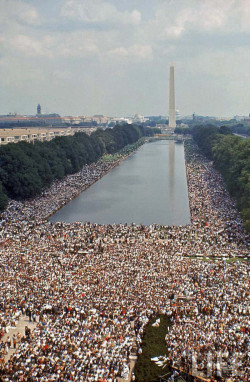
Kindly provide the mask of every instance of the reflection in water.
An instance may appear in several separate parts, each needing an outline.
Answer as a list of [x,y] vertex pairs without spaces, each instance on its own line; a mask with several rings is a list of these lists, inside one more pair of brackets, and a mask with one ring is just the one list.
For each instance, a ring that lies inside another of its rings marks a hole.
[[172,140],[170,140],[169,143],[168,148],[169,146],[169,184],[170,196],[173,200],[174,194],[174,184],[175,176],[174,178],[175,166],[175,142]]
[[153,223],[164,225],[183,225],[190,222],[189,206],[186,179],[183,144],[174,146],[174,142],[165,140],[146,144],[141,147],[131,156],[65,206],[49,219],[52,221],[64,221],[68,222],[81,221],[85,221],[94,222],[102,224],[125,223],[132,223],[149,225]]

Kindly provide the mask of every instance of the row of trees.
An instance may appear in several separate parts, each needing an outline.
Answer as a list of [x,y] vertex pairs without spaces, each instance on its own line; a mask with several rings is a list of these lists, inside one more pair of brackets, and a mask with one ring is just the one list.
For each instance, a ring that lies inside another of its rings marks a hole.
[[211,125],[209,126],[197,126],[192,129],[192,134],[194,139],[208,158],[214,161],[214,165],[222,174],[230,194],[237,200],[238,207],[245,221],[246,230],[250,231],[250,138],[244,139],[241,138],[232,134],[228,128],[224,126],[220,127],[211,126]]
[[[213,125],[209,125],[211,126],[226,130],[235,134],[237,134],[245,136],[250,136],[250,126],[248,125],[244,125],[243,123],[237,124],[224,124],[223,122],[223,126]],[[185,127],[177,126],[175,129],[175,133],[178,134],[185,134],[183,135],[191,134],[194,127],[190,126],[189,127]],[[204,127],[206,127],[205,124]]]
[[83,132],[77,133],[73,136],[63,137],[57,137],[49,142],[43,142],[35,141],[34,143],[20,142],[15,144],[13,143],[0,147],[0,210],[3,210],[7,204],[8,197],[18,200],[28,199],[40,194],[43,189],[49,186],[56,179],[61,179],[65,176],[79,171],[85,164],[89,164],[96,161],[105,153],[115,153],[127,145],[136,142],[140,137],[154,135],[154,130],[136,125],[117,125],[113,129],[97,130],[89,136]]
[[240,124],[237,124],[230,126],[229,127],[233,133],[239,134],[241,135],[250,136],[250,127],[249,125],[245,125],[242,123],[238,123]]

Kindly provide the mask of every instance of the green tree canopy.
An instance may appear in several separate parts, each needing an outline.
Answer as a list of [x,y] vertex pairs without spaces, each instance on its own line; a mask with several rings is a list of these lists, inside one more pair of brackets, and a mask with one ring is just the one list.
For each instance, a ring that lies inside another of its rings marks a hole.
[[0,146],[0,180],[2,185],[0,210],[6,206],[6,196],[19,200],[30,198],[40,194],[44,188],[50,186],[53,180],[58,179],[62,179],[65,175],[77,172],[85,165],[96,161],[105,153],[111,154],[125,147],[126,145],[135,143],[141,137],[145,135],[154,135],[154,130],[140,126],[123,124],[114,126],[105,130],[98,129],[89,136],[83,132],[78,132],[73,136],[57,137],[51,141],[47,142],[43,142],[35,141],[34,143],[20,142],[15,144],[11,143],[4,146]]
[[245,226],[248,231],[250,231],[250,138],[245,139],[231,134],[229,129],[224,126],[219,127],[211,126],[195,126],[191,131],[194,139],[206,156],[214,161],[214,165],[222,175],[224,179],[229,192],[236,199],[238,207],[245,222]]

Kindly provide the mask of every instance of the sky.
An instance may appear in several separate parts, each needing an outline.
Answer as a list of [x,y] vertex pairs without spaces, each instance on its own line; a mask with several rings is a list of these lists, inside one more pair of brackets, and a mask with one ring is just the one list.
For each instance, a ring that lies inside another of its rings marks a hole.
[[176,106],[182,116],[193,114],[231,117],[235,115],[248,115],[250,111],[250,0],[41,0],[0,0],[0,115],[12,112],[23,114],[35,114],[37,103],[41,104],[43,113],[55,112],[61,115],[87,115],[101,114],[109,116],[131,116],[137,113],[143,115],[168,115],[169,79],[169,66],[173,61],[175,69]]

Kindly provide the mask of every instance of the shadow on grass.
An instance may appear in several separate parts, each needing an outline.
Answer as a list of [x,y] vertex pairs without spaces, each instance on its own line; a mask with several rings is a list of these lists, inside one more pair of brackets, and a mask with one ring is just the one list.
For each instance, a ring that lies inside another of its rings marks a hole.
[[[135,366],[134,373],[135,371],[136,382],[151,382],[155,380],[157,381],[159,376],[163,375],[169,372],[169,367],[168,362],[164,368],[158,366],[150,359],[157,356],[164,356],[168,357],[168,353],[165,342],[165,337],[169,327],[171,326],[171,321],[166,315],[162,314],[152,318],[146,327],[141,348],[142,348],[142,354],[139,355]],[[152,324],[157,320],[155,319],[160,318],[160,323],[159,327],[153,327]]]

